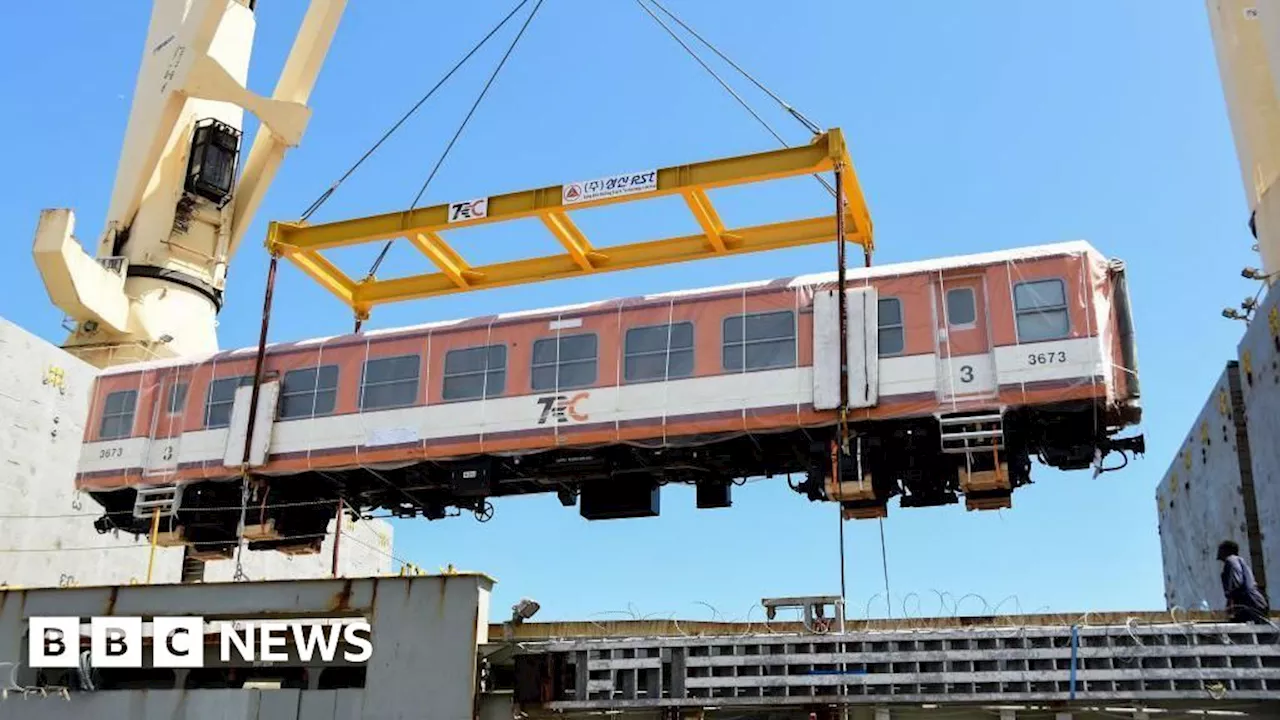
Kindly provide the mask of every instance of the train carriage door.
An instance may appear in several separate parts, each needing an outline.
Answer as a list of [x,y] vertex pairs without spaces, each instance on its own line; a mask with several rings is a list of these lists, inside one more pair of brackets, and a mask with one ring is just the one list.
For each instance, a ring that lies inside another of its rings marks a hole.
[[170,373],[158,384],[153,401],[149,446],[144,475],[149,476],[165,476],[177,470],[179,452],[183,431],[183,422],[189,378],[180,373]]
[[[259,398],[248,464],[251,468],[266,464],[274,421],[276,417],[280,386],[279,379],[260,383]],[[236,388],[224,456],[224,467],[238,467],[243,464],[253,386],[249,384]]]
[[[847,397],[850,409],[873,407],[878,404],[879,383],[878,374],[879,359],[878,344],[878,295],[875,287],[867,286],[846,290]],[[813,308],[813,405],[816,410],[837,409],[840,403],[840,329],[838,299],[834,290],[817,290],[814,295]]]
[[938,395],[940,400],[949,401],[991,396],[997,393],[995,365],[989,327],[984,278],[980,276],[939,276],[935,280],[934,289],[937,355],[939,364],[938,373]]

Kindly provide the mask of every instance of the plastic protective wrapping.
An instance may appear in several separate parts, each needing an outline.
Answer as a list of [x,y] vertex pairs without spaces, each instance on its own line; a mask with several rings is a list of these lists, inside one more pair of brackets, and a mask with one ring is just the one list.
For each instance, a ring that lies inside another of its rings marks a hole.
[[[279,398],[262,394],[274,413],[259,418],[258,428],[270,437],[265,463],[250,462],[255,473],[284,475],[310,471],[401,467],[429,460],[535,453],[557,448],[631,444],[649,448],[704,444],[739,434],[783,432],[835,424],[840,382],[835,272],[795,278],[747,283],[273,345],[268,348],[265,383],[278,383]],[[1109,405],[1124,402],[1126,369],[1121,366],[1107,261],[1085,243],[1062,244],[848,271],[848,420],[855,422],[1084,400]],[[100,487],[239,476],[249,393],[235,391],[253,375],[255,349],[242,349],[204,358],[121,367],[103,373],[95,401],[107,404],[112,393],[136,389],[136,413],[127,436],[108,438],[90,427],[81,464],[81,485]],[[184,385],[183,407],[169,407],[169,392]]]

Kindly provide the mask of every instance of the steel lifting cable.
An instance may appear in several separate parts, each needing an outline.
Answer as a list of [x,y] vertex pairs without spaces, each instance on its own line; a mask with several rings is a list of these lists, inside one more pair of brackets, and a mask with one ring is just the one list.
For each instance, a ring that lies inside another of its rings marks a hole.
[[[418,191],[409,209],[414,210],[453,148],[504,66],[542,5],[543,0],[538,0],[497,65],[491,74],[441,155]],[[373,278],[395,241],[394,237],[386,242],[371,266],[367,278]]]
[[[709,74],[781,145],[785,148],[791,148],[790,144],[736,91],[664,21],[642,0],[636,0],[637,4],[659,25]],[[828,192],[834,196],[836,192],[835,188],[823,177],[815,173],[813,177],[824,186]],[[717,55],[725,56],[713,47]],[[745,71],[738,68],[745,76]],[[790,107],[783,103],[783,108]],[[711,45],[702,39],[705,44]],[[748,76],[754,83],[756,81]],[[681,23],[682,27],[688,27]],[[679,20],[672,15],[673,19]],[[663,11],[670,15],[665,9]]]
[[[368,549],[378,553],[400,564],[403,568],[407,566],[411,566],[418,567],[418,565],[402,558],[389,551],[383,550],[343,530],[341,535],[352,541]],[[394,514],[388,514],[387,517],[394,517]]]
[[[838,162],[834,169],[835,188],[833,193],[836,203],[837,280],[836,287],[838,324],[839,402],[840,406],[834,451],[833,478],[836,490],[838,509],[840,580],[841,602],[846,604],[846,570],[843,491],[844,487],[843,456],[849,455],[848,404],[848,323],[846,289],[847,275],[845,223],[845,212],[843,191],[844,171],[842,164]],[[862,481],[862,470],[860,462],[857,470],[859,474],[858,481]]]
[[270,259],[264,293],[263,306],[259,340],[256,352],[253,381],[251,390],[240,471],[241,475],[241,509],[238,529],[233,580],[240,581],[248,579],[243,570],[242,561],[246,513],[250,490],[251,475],[249,471],[252,455],[252,445],[256,430],[256,424],[262,384],[265,368],[265,359],[275,280],[277,275],[279,256],[273,252]]
[[889,617],[892,618],[892,607],[890,597],[890,590],[884,529],[883,517],[879,517],[879,524],[880,545],[882,557],[882,565],[885,590],[887,612]]
[[844,515],[842,483],[840,478],[838,448],[835,468],[837,495],[837,512],[839,536],[840,592],[842,604],[847,602],[846,574],[845,539],[844,525],[845,521]]
[[759,81],[691,27],[663,5],[657,0],[650,0],[651,3],[704,45],[777,103],[803,126],[815,135],[820,135],[822,131],[821,127],[808,118]]
[[345,181],[429,99],[477,52],[530,0],[521,0],[516,6],[474,46],[429,90],[380,137],[346,172],[317,198],[303,213],[299,222],[306,221],[331,197],[341,184]]
[[472,117],[521,39],[542,5],[543,0],[538,0],[488,79],[457,130],[429,175],[422,185],[410,207],[411,211],[415,208],[433,179]]

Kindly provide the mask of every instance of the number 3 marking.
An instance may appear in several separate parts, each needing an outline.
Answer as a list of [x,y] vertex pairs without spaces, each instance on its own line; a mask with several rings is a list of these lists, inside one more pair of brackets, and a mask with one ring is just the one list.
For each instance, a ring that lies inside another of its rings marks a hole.
[[963,383],[971,383],[974,379],[974,371],[972,366],[965,365],[960,368],[960,378]]

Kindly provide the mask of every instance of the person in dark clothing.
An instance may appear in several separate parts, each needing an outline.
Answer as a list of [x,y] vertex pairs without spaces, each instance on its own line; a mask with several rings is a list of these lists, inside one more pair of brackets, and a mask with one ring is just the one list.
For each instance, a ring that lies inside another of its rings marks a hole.
[[1239,555],[1238,543],[1228,540],[1219,544],[1217,557],[1223,564],[1221,580],[1228,610],[1232,615],[1232,622],[1252,622],[1267,623],[1269,612],[1268,601],[1259,589],[1251,569]]

